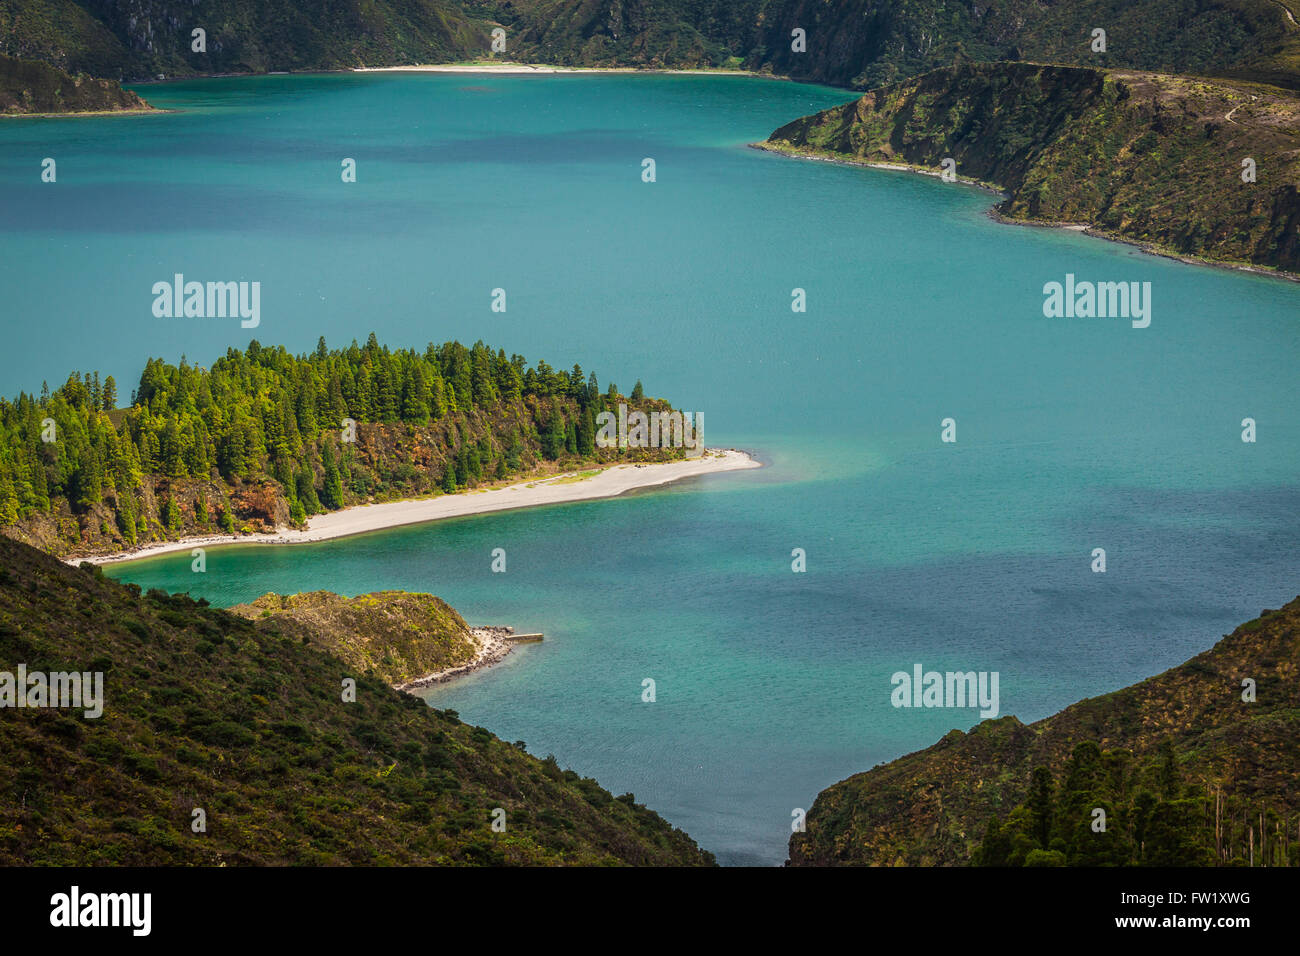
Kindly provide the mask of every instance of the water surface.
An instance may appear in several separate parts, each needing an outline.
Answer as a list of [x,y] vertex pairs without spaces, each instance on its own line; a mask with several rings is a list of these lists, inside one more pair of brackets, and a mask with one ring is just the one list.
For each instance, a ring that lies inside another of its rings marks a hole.
[[[8,395],[93,367],[133,384],[147,354],[204,363],[252,336],[299,351],[376,334],[394,347],[476,338],[566,368],[577,362],[627,391],[635,382],[705,416],[709,441],[751,448],[769,466],[601,501],[475,517],[293,548],[242,546],[211,550],[204,576],[181,553],[115,567],[113,575],[233,604],[272,591],[405,589],[435,591],[472,620],[547,633],[497,667],[428,693],[429,700],[651,805],[729,863],[781,863],[794,807],[808,808],[821,787],[974,724],[975,711],[893,709],[889,675],[913,666],[1000,672],[1001,710],[1028,721],[1179,664],[1243,621],[1300,593],[1295,543],[1300,538],[1299,287],[1265,278],[1185,265],[1072,233],[998,225],[987,218],[988,194],[908,174],[796,161],[745,148],[791,118],[850,98],[844,91],[738,77],[334,75],[198,81],[141,88],[150,102],[184,112],[157,116],[0,124],[0,270],[7,302],[0,378]],[[262,281],[262,326],[250,333],[231,320],[155,320],[150,287],[178,271],[194,278]],[[1152,282],[1154,317],[1146,330],[1120,320],[1045,320],[1041,286],[1070,272],[1083,279]],[[58,158],[58,184],[39,183],[41,157]],[[358,160],[358,183],[340,183],[342,158]],[[495,547],[508,549],[508,573],[490,573]],[[507,289],[508,312],[490,312],[490,291]],[[1242,418],[1258,421],[1258,442],[1240,441]],[[791,312],[791,289],[806,289],[808,312]],[[939,441],[945,417],[957,419],[957,443]],[[1107,549],[1107,573],[1089,571],[1095,547]],[[807,573],[791,572],[792,549],[807,551]],[[657,183],[641,182],[643,158],[656,159]],[[644,679],[656,681],[656,702],[641,702]]]

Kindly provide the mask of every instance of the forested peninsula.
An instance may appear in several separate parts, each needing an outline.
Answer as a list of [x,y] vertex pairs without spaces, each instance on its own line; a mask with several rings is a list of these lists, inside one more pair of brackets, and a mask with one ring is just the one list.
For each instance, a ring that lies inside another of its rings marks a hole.
[[568,372],[478,343],[468,348],[454,341],[420,351],[382,347],[372,333],[366,344],[331,350],[322,339],[313,353],[297,356],[253,341],[245,351],[230,349],[208,367],[150,359],[127,403],[119,406],[119,386],[111,376],[75,372],[57,389],[0,400],[0,533],[64,557],[111,553],[195,535],[256,533],[301,526],[310,516],[358,504],[456,492],[584,465],[675,460],[686,456],[684,448],[601,448],[596,445],[596,415],[621,404],[646,412],[670,410],[668,402],[644,397],[639,381],[628,397],[575,366]]

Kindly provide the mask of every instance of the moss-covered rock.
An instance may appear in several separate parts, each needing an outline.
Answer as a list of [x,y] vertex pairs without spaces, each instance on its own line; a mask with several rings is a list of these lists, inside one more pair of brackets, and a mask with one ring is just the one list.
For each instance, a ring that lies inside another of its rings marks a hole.
[[323,590],[284,596],[268,593],[252,602],[231,607],[230,612],[254,621],[261,629],[274,628],[287,635],[304,638],[342,660],[358,672],[371,671],[388,684],[404,684],[433,673],[472,662],[478,647],[461,615],[434,595],[394,591],[376,592],[349,598]]

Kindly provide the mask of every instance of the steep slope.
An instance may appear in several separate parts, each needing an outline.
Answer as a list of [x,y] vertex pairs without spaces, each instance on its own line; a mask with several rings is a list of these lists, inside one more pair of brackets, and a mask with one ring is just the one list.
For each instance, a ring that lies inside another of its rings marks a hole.
[[[342,68],[445,61],[488,51],[487,29],[470,21],[452,0],[215,0],[28,0],[0,0],[0,52],[51,61],[67,69],[129,79],[237,72]],[[206,32],[204,52],[193,51],[193,30],[199,28]]]
[[[1079,0],[1049,3],[1033,0],[730,0],[465,0],[468,12],[508,25],[516,57],[577,65],[740,66],[823,83],[864,88],[896,82],[939,67],[970,61],[1031,59],[1071,64],[1168,72],[1233,73],[1290,85],[1299,75],[1300,34],[1294,21],[1295,0]],[[1106,52],[1093,52],[1093,29],[1106,30]],[[806,32],[806,49],[795,51],[791,34],[796,27]]]
[[[388,65],[483,56],[488,50],[488,31],[496,24],[506,27],[508,58],[582,66],[741,67],[831,84],[869,88],[960,62],[1023,59],[1168,72],[1230,73],[1282,85],[1294,85],[1300,75],[1300,35],[1296,0],[1081,0],[1045,3],[1038,0],[688,0],[316,0],[306,3],[269,0],[0,0],[0,52],[50,61],[66,69],[116,77]],[[208,30],[208,52],[199,55],[190,50],[193,27]],[[1092,30],[1107,31],[1106,53],[1092,51]],[[792,29],[806,31],[806,50],[792,50]]]
[[403,684],[474,660],[478,647],[466,623],[455,610],[434,595],[394,591],[376,592],[349,598],[324,590],[290,595],[268,593],[252,602],[231,607],[229,612],[252,621],[262,629],[275,629],[286,636],[309,640],[313,645],[333,655],[358,672],[374,671],[375,675],[390,685]]
[[73,76],[47,63],[36,61],[20,60],[0,55],[0,114],[106,112],[150,109],[149,105],[133,92],[125,91],[115,81],[93,78],[83,75]]
[[[1002,837],[997,818],[1005,816],[1017,831],[1025,814],[1011,812],[1027,799],[1032,805],[1031,780],[1036,769],[1063,783],[1066,837],[1095,841],[1097,857],[1125,849],[1114,844],[1154,842],[1150,821],[1177,820],[1167,835],[1177,858],[1153,861],[1182,863],[1230,862],[1277,839],[1278,864],[1300,863],[1300,763],[1294,743],[1300,731],[1300,601],[1299,597],[1278,611],[1267,611],[1188,662],[1123,690],[1082,701],[1030,726],[1010,716],[983,722],[967,733],[955,730],[931,747],[854,776],[823,790],[808,813],[806,832],[790,838],[791,865],[951,865],[968,863],[993,823],[993,845]],[[1091,830],[1092,810],[1108,807],[1108,830],[1104,836]],[[1244,701],[1243,679],[1254,680],[1256,700]],[[1079,776],[1096,775],[1098,781],[1080,785]],[[1071,850],[1069,838],[1056,852]],[[1115,862],[1091,856],[1087,862]]]
[[[0,540],[0,676],[76,670],[103,673],[103,714],[87,719],[82,708],[0,709],[0,865],[501,864],[707,864],[713,861],[686,836],[626,795],[615,799],[597,784],[460,721],[453,711],[437,711],[316,649],[191,599],[120,585],[13,541]],[[355,702],[343,701],[342,680],[356,678]],[[495,809],[505,810],[505,831],[491,829]],[[196,809],[205,811],[206,832],[195,832]]]
[[0,0],[0,53],[18,58],[45,61],[71,73],[83,72],[100,77],[122,78],[133,75],[127,68],[132,61],[132,53],[94,13],[72,0]]
[[[775,131],[765,145],[771,148],[864,162],[902,163],[938,168],[946,156],[957,161],[957,174],[1002,187],[1011,196],[999,209],[1008,219],[1091,224],[1102,233],[1175,253],[1300,271],[1300,100],[1271,87],[1158,75],[1017,63],[975,64],[935,71],[908,82],[872,91],[855,102],[797,120]],[[1243,163],[1253,159],[1256,182],[1243,182]]]

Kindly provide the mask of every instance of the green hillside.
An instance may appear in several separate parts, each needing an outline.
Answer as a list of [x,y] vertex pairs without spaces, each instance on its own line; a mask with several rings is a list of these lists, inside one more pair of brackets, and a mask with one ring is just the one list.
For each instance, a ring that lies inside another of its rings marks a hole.
[[[907,82],[874,90],[857,101],[795,121],[775,131],[765,145],[775,149],[863,162],[902,163],[937,169],[945,157],[954,158],[958,175],[997,185],[1011,197],[998,208],[1007,218],[1025,221],[1086,223],[1106,235],[1149,245],[1163,252],[1300,271],[1300,100],[1275,88],[1244,83],[1138,73],[1010,63],[968,65],[935,71]],[[1256,182],[1243,182],[1243,159],[1254,160]]]
[[[5,709],[0,712],[0,865],[567,864],[701,865],[713,861],[685,835],[626,795],[615,798],[592,781],[460,721],[453,711],[437,711],[312,646],[196,601],[110,582],[95,571],[72,568],[37,550],[0,537],[0,672],[102,672],[103,716],[86,718],[82,709]],[[355,702],[344,702],[343,679],[356,679]],[[504,833],[491,829],[496,808],[506,811]],[[207,832],[194,833],[195,808],[204,810]]]
[[[402,63],[446,61],[487,52],[487,28],[470,20],[453,0],[114,0],[87,0],[0,0],[0,53],[51,62],[68,70],[121,79],[241,72],[338,69]],[[193,52],[193,29],[205,30],[206,52]]]
[[[970,61],[1025,60],[1178,73],[1230,73],[1293,86],[1300,73],[1300,31],[1295,22],[1296,0],[1076,0],[1054,3],[1025,0],[823,0],[465,0],[468,13],[506,24],[514,41],[513,54],[521,58],[576,65],[629,65],[663,67],[739,66],[834,85],[868,88],[896,82],[934,69]],[[1106,53],[1092,51],[1093,29],[1106,30]],[[794,51],[791,33],[796,27],[806,31],[806,50]]]
[[[579,66],[741,67],[830,84],[871,88],[965,61],[1026,60],[1176,73],[1231,73],[1292,87],[1300,75],[1300,39],[1295,0],[1079,0],[1048,4],[1033,0],[743,0],[316,0],[299,4],[285,0],[90,0],[0,0],[0,52],[111,78],[301,69],[330,69],[476,58],[488,54],[490,30],[498,24],[507,30],[507,58]],[[191,52],[191,30],[197,26],[208,31],[208,52]],[[1092,52],[1092,30],[1107,31],[1106,53]],[[791,30],[806,31],[806,51],[793,51]]]
[[[966,733],[955,729],[935,745],[839,782],[820,793],[808,814],[806,831],[790,838],[791,865],[959,865],[977,862],[992,865],[1300,865],[1300,768],[1294,743],[1300,732],[1300,601],[1299,597],[1278,611],[1267,611],[1188,662],[1123,690],[1082,701],[1029,726],[1010,716],[982,722]],[[1096,808],[1106,811],[1106,832],[1093,831]],[[1244,701],[1246,678],[1255,681],[1255,701]]]

